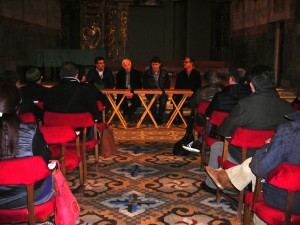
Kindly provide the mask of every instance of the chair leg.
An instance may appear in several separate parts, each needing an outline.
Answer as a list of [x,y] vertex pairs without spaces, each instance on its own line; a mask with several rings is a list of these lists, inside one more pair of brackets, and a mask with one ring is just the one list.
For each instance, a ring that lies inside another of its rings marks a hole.
[[237,214],[237,221],[238,223],[242,223],[242,214],[244,195],[244,190],[242,190],[241,192],[240,190],[239,197],[238,205]]
[[203,140],[201,152],[201,163],[200,167],[201,165],[201,170],[204,171],[205,169],[206,164],[207,166],[206,159],[206,142]]
[[244,208],[243,223],[245,225],[250,225],[251,214],[251,210],[249,205],[246,206],[245,204]]
[[221,199],[221,192],[220,194],[221,191],[218,187],[216,190],[216,202],[217,204],[220,203]]

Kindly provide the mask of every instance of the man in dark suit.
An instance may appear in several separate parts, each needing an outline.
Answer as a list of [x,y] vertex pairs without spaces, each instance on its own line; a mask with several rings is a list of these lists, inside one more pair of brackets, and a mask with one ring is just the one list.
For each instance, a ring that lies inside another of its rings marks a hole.
[[[100,91],[104,89],[109,89],[114,88],[115,84],[114,78],[112,73],[110,69],[105,66],[105,62],[103,57],[98,57],[94,59],[95,67],[88,71],[86,82],[95,87]],[[108,112],[110,107],[110,105],[106,95],[103,95],[100,100],[101,100],[103,104],[106,108],[106,112]]]
[[[157,107],[156,102],[152,105],[150,110],[151,110],[152,115],[155,117],[156,121],[159,125],[162,125],[164,121],[164,116],[166,108],[166,104],[169,97],[165,94],[164,90],[170,88],[170,81],[168,73],[165,69],[162,68],[161,61],[159,57],[156,56],[151,59],[151,66],[144,73],[142,77],[142,82],[144,90],[145,89],[158,89],[162,90],[163,93],[158,97],[159,106],[158,113],[157,111]],[[153,95],[146,95],[146,96],[149,101],[151,100]]]
[[44,110],[46,111],[64,113],[91,112],[94,120],[100,119],[101,114],[98,108],[97,101],[97,96],[95,91],[95,87],[90,86],[82,83],[78,80],[78,69],[75,63],[71,62],[65,62],[61,67],[61,78],[60,83],[54,86],[47,91],[44,102]]
[[[141,89],[142,87],[141,77],[141,73],[138,71],[132,68],[132,64],[130,60],[125,58],[122,62],[122,67],[124,68],[120,70],[116,75],[116,89],[128,89],[130,90],[130,94],[126,95],[126,97],[122,103],[121,106],[122,111],[123,109],[124,116],[126,120],[131,120],[131,118],[134,113],[141,104],[140,100],[137,94],[133,94],[135,88],[136,89]],[[117,95],[117,103],[121,100],[122,96],[123,95]],[[130,106],[127,104],[130,103]]]

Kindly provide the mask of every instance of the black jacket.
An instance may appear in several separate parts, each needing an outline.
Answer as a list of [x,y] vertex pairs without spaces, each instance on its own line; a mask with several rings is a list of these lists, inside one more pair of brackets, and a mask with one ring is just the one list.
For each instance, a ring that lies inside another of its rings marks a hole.
[[106,67],[105,66],[103,73],[103,79],[100,78],[98,71],[94,68],[89,71],[87,75],[87,81],[90,85],[95,86],[99,89],[101,90],[104,89],[109,89],[114,88],[115,84],[114,78],[112,73],[110,69]]
[[235,84],[233,85],[229,85],[220,92],[216,93],[206,111],[206,117],[210,117],[213,111],[218,110],[218,111],[231,112],[232,108],[239,102],[239,100],[249,95],[250,95],[251,92],[249,87],[243,84]]
[[193,92],[199,88],[203,87],[202,86],[202,82],[200,73],[197,70],[193,69],[188,77],[185,69],[178,74],[176,80],[175,89],[191,89]]
[[[135,89],[140,89],[142,88],[141,73],[138,71],[134,69],[131,69],[130,76],[130,81],[131,91],[133,91]],[[121,69],[116,75],[116,89],[127,89],[126,84],[126,73],[124,69]]]
[[154,73],[151,66],[150,67],[150,68],[143,73],[142,80],[143,88],[146,89],[159,89],[163,91],[163,93],[165,89],[169,89],[170,87],[170,80],[167,71],[161,68],[160,71],[159,77],[158,84],[159,87],[157,87],[154,76]]

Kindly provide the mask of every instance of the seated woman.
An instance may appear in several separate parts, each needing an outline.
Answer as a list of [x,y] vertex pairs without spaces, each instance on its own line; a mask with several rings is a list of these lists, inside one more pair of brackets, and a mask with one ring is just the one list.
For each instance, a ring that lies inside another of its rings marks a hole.
[[[22,123],[17,114],[21,100],[21,95],[17,87],[9,83],[2,82],[0,85],[0,159],[9,159],[36,156],[42,156],[47,164],[51,156],[51,153],[48,148],[43,136],[39,130],[37,124]],[[22,208],[27,206],[27,199],[26,186],[0,186],[0,208]],[[54,194],[52,179],[52,176],[49,177],[36,183],[34,189],[35,205],[41,204],[49,200]]]

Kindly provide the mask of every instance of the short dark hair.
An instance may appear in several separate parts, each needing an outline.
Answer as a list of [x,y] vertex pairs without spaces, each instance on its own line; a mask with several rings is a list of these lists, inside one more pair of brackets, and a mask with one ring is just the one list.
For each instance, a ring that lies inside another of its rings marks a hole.
[[250,83],[251,81],[256,91],[260,91],[268,89],[274,89],[275,87],[275,77],[273,69],[271,67],[264,65],[258,65],[254,67],[253,67],[250,72],[249,75]]
[[161,63],[161,59],[157,56],[155,56],[151,59],[151,63]]
[[213,70],[208,70],[204,75],[204,77],[203,77],[205,81],[208,85],[216,84],[220,84],[221,83],[221,79],[220,75],[217,71]]
[[74,62],[70,61],[66,61],[68,62],[64,62],[61,67],[61,71],[60,73],[62,78],[65,77],[75,77],[78,73],[78,69],[77,65]]
[[238,84],[243,84],[245,83],[247,79],[247,75],[245,70],[241,68],[236,68],[231,71],[230,70],[229,77],[232,77],[234,81]]
[[104,62],[104,57],[96,57],[94,60],[94,64],[97,64],[99,62],[97,61],[102,61],[103,60]]

